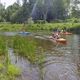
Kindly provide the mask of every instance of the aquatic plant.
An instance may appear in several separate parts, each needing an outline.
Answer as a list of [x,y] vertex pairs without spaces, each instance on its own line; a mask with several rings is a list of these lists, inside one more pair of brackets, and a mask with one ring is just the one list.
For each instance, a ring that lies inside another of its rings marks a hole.
[[8,64],[8,69],[7,74],[11,76],[16,76],[20,75],[21,71],[21,70],[14,65],[10,64],[9,66]]
[[4,60],[0,60],[0,80],[15,80],[15,79],[19,74],[20,76],[21,71],[20,73],[20,69],[15,66],[11,64],[8,52],[8,42],[7,44],[8,40],[6,37],[2,36],[0,36],[0,55],[1,59],[2,59]]
[[3,64],[0,64],[0,69],[1,71],[4,67]]
[[27,39],[24,37],[16,36],[15,38],[14,36],[13,45],[13,46],[15,53],[19,53],[21,55],[25,57],[27,57],[28,60],[32,62],[32,63],[36,61],[36,56],[35,52],[36,48],[35,44],[31,39]]
[[[8,69],[6,74],[4,70],[6,69],[4,68],[2,68],[2,72],[0,74],[0,80],[16,80],[16,78],[19,74],[20,76],[21,71],[20,73],[20,69],[13,65],[8,65]],[[4,65],[4,67],[5,67],[5,66]]]
[[36,53],[37,47],[38,49],[37,44],[34,40],[35,39],[23,37],[17,36],[15,38],[14,36],[13,45],[14,52],[20,54],[20,55],[25,57],[32,63],[39,63],[43,61],[43,57],[42,52],[40,53],[41,52],[37,52]]
[[4,37],[2,36],[0,36],[0,55],[5,55],[7,53],[6,46],[6,41]]

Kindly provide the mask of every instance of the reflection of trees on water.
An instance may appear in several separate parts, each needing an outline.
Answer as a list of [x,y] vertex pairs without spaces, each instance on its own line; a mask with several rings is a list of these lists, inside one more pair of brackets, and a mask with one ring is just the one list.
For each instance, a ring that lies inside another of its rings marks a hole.
[[[80,60],[79,59],[79,52],[80,54],[79,46],[79,42],[80,36],[76,35],[74,35],[72,46],[73,48],[73,52],[75,56],[74,57],[76,60]],[[76,57],[77,58],[75,58],[75,57]],[[77,62],[78,61],[76,61],[76,62]]]
[[71,54],[69,54],[69,56],[71,60],[71,62],[75,64],[76,66],[77,71],[80,72],[80,35],[71,35],[73,36],[70,35],[68,39],[69,39],[69,43],[68,47],[72,48],[71,49]]
[[[79,72],[80,73],[80,35],[74,35],[74,39],[73,37],[74,41],[73,39],[72,47],[74,47],[73,52],[74,54],[72,56],[74,55],[73,61],[77,66],[78,73]],[[79,75],[80,77],[80,75],[79,73]]]
[[80,39],[80,35],[77,37],[79,37],[78,41],[79,39],[78,43],[79,43],[78,45],[79,49],[79,56],[78,67],[79,73],[80,71]]

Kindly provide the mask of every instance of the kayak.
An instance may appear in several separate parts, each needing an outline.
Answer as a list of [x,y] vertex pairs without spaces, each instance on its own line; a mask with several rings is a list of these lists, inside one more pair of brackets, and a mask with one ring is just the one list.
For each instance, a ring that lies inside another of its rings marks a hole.
[[72,33],[70,32],[63,32],[60,34],[68,35],[72,35]]
[[60,38],[55,41],[59,43],[66,44],[67,42],[67,40],[63,38]]
[[30,34],[30,32],[19,32],[19,34],[26,35]]
[[66,44],[67,42],[67,40],[63,38],[55,39],[54,40],[52,36],[49,37],[50,41],[51,41],[55,43]]

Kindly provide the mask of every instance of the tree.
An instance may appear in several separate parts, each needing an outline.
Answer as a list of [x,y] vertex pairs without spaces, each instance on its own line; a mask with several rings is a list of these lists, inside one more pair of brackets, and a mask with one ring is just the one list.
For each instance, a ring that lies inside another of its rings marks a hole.
[[0,2],[0,22],[5,21],[5,6],[3,6]]
[[38,19],[39,20],[45,20],[49,21],[59,19],[64,19],[66,15],[66,12],[63,0],[38,0],[35,5],[34,8],[33,15],[32,16],[34,20]]
[[75,17],[76,18],[80,18],[80,5],[79,7],[80,3],[80,0],[73,0],[72,2],[71,13],[72,14],[70,14],[72,18]]
[[18,12],[14,14],[12,18],[12,22],[17,22],[22,23],[28,20],[28,18],[32,17],[31,16],[32,10],[35,3],[35,0],[29,0],[29,2],[26,1],[28,0],[23,0],[23,4],[21,8],[17,11]]
[[[54,0],[52,6],[50,6],[49,11],[51,11],[47,14],[51,14],[49,15],[48,16],[48,20],[55,20],[58,19],[64,19],[66,15],[65,10],[64,4],[63,0]],[[50,19],[50,15],[51,17],[51,19]]]
[[24,7],[27,3],[27,0],[22,0],[23,5]]
[[71,18],[74,18],[72,17],[76,18],[80,18],[80,10],[76,10],[75,7],[72,7],[71,14]]
[[13,15],[14,14],[19,10],[20,6],[16,3],[14,3],[14,4],[8,7],[7,6],[6,13],[6,20],[10,22],[12,19],[11,18]]
[[17,0],[16,2],[19,6],[20,4],[20,0]]

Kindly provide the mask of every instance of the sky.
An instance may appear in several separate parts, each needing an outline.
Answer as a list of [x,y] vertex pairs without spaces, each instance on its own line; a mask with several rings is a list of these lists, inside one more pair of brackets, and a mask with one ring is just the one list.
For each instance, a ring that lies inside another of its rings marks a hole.
[[13,3],[17,1],[15,0],[0,0],[2,4],[3,3],[4,5],[4,2],[6,7],[13,4]]

